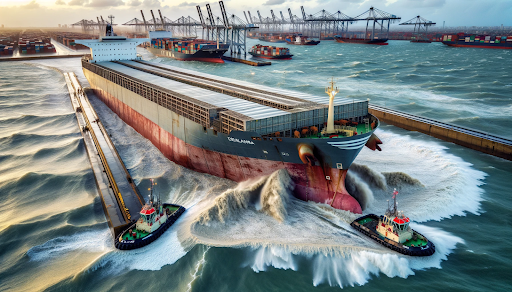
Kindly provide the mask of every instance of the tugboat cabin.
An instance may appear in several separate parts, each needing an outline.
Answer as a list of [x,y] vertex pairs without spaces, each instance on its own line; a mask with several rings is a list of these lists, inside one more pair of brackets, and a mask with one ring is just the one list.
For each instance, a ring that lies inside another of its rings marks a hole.
[[412,238],[412,231],[410,227],[409,228],[410,219],[402,214],[401,215],[392,217],[384,216],[377,226],[377,232],[383,236],[392,240],[403,244],[405,242]]

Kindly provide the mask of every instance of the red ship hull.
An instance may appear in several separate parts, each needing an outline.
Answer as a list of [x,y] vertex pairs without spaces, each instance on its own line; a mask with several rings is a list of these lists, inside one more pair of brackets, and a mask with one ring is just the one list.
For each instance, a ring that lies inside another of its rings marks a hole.
[[455,44],[447,43],[443,42],[445,45],[453,47],[463,47],[478,48],[495,49],[512,49],[512,46],[507,47],[505,46],[495,46],[477,45],[471,45],[459,44]]
[[[348,193],[345,186],[346,170],[331,168],[327,170],[319,166],[312,166],[305,164],[292,163],[259,159],[222,153],[194,146],[189,144],[166,131],[156,124],[121,101],[99,88],[94,88],[94,91],[99,98],[126,123],[132,127],[156,146],[166,158],[182,166],[198,172],[205,173],[239,182],[253,178],[268,175],[279,169],[286,169],[295,184],[294,196],[305,201],[313,201],[328,204],[335,208],[349,211],[355,213],[362,213],[361,207],[357,200]],[[325,179],[327,174],[330,179]]]

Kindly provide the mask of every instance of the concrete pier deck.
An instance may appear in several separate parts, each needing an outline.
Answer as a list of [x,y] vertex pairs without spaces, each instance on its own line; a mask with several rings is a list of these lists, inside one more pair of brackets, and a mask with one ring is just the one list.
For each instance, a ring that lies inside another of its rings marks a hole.
[[416,131],[450,142],[485,153],[489,154],[512,161],[512,140],[470,129],[418,116],[413,115],[374,105],[369,105],[369,112],[375,116],[381,121],[407,130]]
[[138,219],[144,200],[134,184],[132,179],[102,124],[93,108],[89,102],[87,95],[84,91],[74,73],[64,73],[73,108],[75,111],[79,127],[84,139],[87,152],[95,178],[97,186],[108,223],[111,229],[113,236],[117,236],[130,224]]

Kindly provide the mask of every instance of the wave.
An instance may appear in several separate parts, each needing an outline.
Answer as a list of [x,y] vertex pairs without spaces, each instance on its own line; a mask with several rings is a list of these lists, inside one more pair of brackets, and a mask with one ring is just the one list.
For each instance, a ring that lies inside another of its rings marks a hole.
[[240,184],[234,189],[229,189],[216,198],[212,206],[200,214],[199,218],[197,219],[199,224],[206,225],[213,220],[224,223],[231,217],[236,216],[240,210],[247,209],[251,204],[256,209],[272,217],[281,222],[284,220],[287,214],[286,208],[289,196],[294,187],[294,184],[286,170],[281,169],[268,176],[263,177],[254,182],[244,182]]
[[[383,149],[387,155],[380,155],[364,148],[354,162],[358,164],[370,165],[373,170],[382,174],[386,179],[387,185],[397,187],[400,191],[399,200],[401,210],[405,211],[412,220],[420,222],[431,220],[439,220],[456,216],[463,216],[467,213],[479,214],[483,191],[481,187],[487,174],[479,170],[474,169],[471,164],[452,154],[446,152],[445,147],[436,142],[421,140],[379,129],[376,133],[383,142]],[[382,213],[391,194],[387,191],[377,188],[372,188],[375,201],[365,212]]]
[[91,252],[106,252],[113,249],[113,245],[111,239],[110,231],[107,228],[99,231],[87,231],[68,236],[62,236],[54,238],[41,245],[35,246],[31,248],[27,251],[27,255],[31,261],[47,261],[53,258],[60,257],[67,253],[77,250]]
[[304,72],[300,70],[274,70],[270,72],[273,73],[284,74],[295,73],[299,73],[303,74]]
[[407,174],[402,172],[384,172],[381,174],[385,177],[387,185],[395,187],[400,187],[408,185],[409,186],[413,186],[424,187],[424,185],[418,180],[414,178],[413,178]]
[[389,250],[378,252],[362,250],[346,250],[343,255],[335,255],[319,253],[297,253],[283,247],[261,247],[253,249],[253,254],[247,261],[246,266],[250,266],[255,272],[262,272],[271,268],[298,271],[303,270],[310,271],[313,285],[318,286],[325,284],[332,286],[346,287],[366,284],[373,278],[378,277],[381,273],[391,278],[396,277],[406,278],[415,274],[414,270],[422,270],[428,268],[439,268],[442,261],[447,260],[447,256],[455,249],[457,244],[464,244],[463,240],[449,233],[437,228],[412,224],[413,228],[426,236],[436,244],[436,253],[428,258],[421,258],[404,256]]
[[9,136],[0,138],[0,146],[11,149],[14,148],[22,147],[24,148],[31,145],[37,145],[44,142],[60,142],[67,139],[72,138],[76,138],[81,135],[77,132],[62,134],[45,134],[23,133],[14,133]]
[[356,67],[360,65],[363,65],[363,63],[359,61],[355,61],[347,63],[346,63],[344,67]]

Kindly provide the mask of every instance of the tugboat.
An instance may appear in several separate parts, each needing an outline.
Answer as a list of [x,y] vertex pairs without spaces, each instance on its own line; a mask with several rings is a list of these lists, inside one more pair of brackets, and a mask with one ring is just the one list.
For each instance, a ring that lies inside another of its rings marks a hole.
[[151,178],[151,183],[149,199],[140,212],[140,217],[135,224],[132,225],[118,236],[115,239],[115,247],[121,250],[129,250],[139,248],[149,244],[155,240],[173,224],[182,215],[186,208],[173,204],[161,203],[160,198],[155,198],[153,195],[153,186],[157,184]]
[[284,59],[289,60],[294,55],[291,55],[289,49],[287,48],[281,47],[265,46],[258,44],[254,46],[253,46],[249,52],[253,57],[263,58],[268,59]]
[[351,226],[381,244],[393,250],[405,255],[414,256],[429,256],[435,253],[435,245],[424,236],[410,227],[410,219],[401,212],[397,211],[396,197],[398,193],[395,188],[393,195],[394,203],[392,207],[388,207],[384,216],[379,216],[372,214],[366,215],[359,218],[352,222]]

